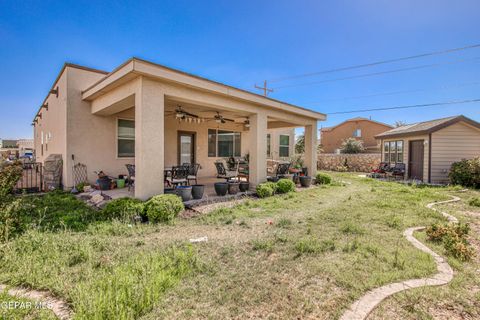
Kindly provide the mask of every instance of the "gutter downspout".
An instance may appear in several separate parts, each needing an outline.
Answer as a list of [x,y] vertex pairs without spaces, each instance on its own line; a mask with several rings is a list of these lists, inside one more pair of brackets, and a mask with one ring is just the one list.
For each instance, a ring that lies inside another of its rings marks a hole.
[[428,164],[428,183],[431,183],[431,171],[432,153],[432,135],[433,134],[429,133],[429,147]]

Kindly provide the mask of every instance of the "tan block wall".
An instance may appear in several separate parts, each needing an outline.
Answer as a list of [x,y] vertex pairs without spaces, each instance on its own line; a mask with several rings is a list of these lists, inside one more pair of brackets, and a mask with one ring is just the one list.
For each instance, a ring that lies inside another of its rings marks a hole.
[[431,173],[431,183],[448,183],[448,176],[452,163],[465,159],[471,159],[480,156],[480,130],[462,122],[459,122],[436,132],[432,133],[432,150]]
[[378,123],[362,120],[357,121],[350,121],[332,129],[331,131],[321,131],[321,144],[324,153],[334,153],[336,149],[340,149],[344,139],[352,138],[355,130],[360,128],[362,132],[362,137],[355,139],[363,141],[365,147],[373,151],[379,151],[378,142],[375,138],[375,136],[391,129],[392,128]]
[[335,154],[319,153],[318,156],[318,168],[322,170],[337,171],[342,171],[345,166],[348,171],[361,172],[371,172],[373,169],[378,168],[379,164],[381,161],[381,155],[378,153],[369,154],[365,153],[359,154]]

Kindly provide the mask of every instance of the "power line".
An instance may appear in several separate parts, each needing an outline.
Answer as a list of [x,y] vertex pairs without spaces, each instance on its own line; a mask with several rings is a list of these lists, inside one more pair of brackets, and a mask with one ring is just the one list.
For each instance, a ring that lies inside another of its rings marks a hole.
[[367,95],[355,96],[340,98],[335,98],[329,99],[319,100],[312,102],[302,103],[305,104],[309,104],[311,105],[316,104],[320,104],[325,102],[350,100],[366,98],[394,95],[410,93],[431,91],[438,90],[445,90],[470,86],[480,85],[480,82],[471,82],[465,83],[455,85],[447,86],[442,86],[434,88],[422,89],[416,89],[396,91],[377,93]]
[[404,57],[392,59],[382,60],[375,62],[368,63],[350,66],[346,67],[342,67],[333,69],[296,75],[277,78],[269,80],[269,82],[278,82],[288,80],[301,78],[314,76],[318,75],[356,69],[369,67],[384,64],[402,61],[420,58],[451,53],[480,47],[480,43],[468,46],[450,49],[443,50],[420,54]]
[[362,112],[378,111],[391,110],[402,109],[419,108],[437,106],[445,105],[462,104],[480,102],[480,99],[472,99],[468,100],[460,100],[444,102],[431,103],[427,104],[421,104],[404,106],[386,107],[374,108],[366,109],[362,109],[347,111],[342,111],[338,112],[328,113],[328,115],[345,114],[355,113]]
[[358,75],[338,78],[329,79],[318,81],[304,83],[287,85],[274,87],[271,89],[276,89],[296,87],[303,86],[313,85],[331,82],[335,82],[339,81],[356,79],[360,78],[369,77],[400,72],[416,70],[453,64],[464,62],[475,61],[480,59],[480,57],[476,57],[469,59],[462,59],[454,61],[448,62],[423,65],[411,67],[396,69],[378,72]]

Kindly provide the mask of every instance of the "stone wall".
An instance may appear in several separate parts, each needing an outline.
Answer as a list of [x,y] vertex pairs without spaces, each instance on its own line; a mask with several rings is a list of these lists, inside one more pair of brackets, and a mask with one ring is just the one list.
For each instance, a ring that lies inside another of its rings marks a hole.
[[318,168],[322,170],[337,171],[371,172],[373,168],[377,168],[381,160],[381,154],[379,153],[344,154],[320,153],[318,156]]

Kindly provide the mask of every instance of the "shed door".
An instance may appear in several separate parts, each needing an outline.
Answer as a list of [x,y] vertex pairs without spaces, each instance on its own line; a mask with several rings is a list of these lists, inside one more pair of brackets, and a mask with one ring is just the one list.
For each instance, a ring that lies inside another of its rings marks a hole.
[[415,140],[409,142],[409,178],[414,179],[423,180],[424,155],[424,140]]

